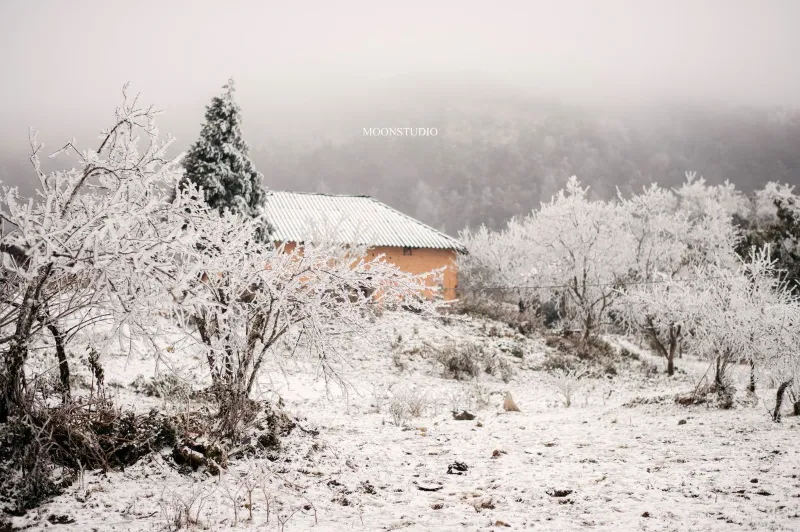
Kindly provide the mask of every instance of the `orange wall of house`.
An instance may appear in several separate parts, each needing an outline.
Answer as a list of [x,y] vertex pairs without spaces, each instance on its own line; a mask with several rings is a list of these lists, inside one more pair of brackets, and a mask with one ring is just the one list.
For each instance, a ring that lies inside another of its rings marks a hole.
[[[396,265],[403,271],[414,274],[420,274],[444,267],[443,286],[443,298],[447,300],[455,299],[457,283],[456,251],[452,250],[421,248],[412,248],[411,255],[403,255],[403,248],[397,247],[381,247],[369,248],[368,253],[370,258],[383,254],[386,261]],[[285,252],[291,252],[297,245],[293,242],[286,242]]]
[[403,255],[403,248],[393,247],[376,247],[368,249],[370,256],[375,257],[381,254],[385,254],[385,260],[396,265],[402,270],[409,273],[418,274],[425,273],[440,268],[445,267],[443,282],[444,291],[442,295],[447,301],[455,298],[457,285],[456,252],[452,250],[421,248],[413,248],[410,255]]

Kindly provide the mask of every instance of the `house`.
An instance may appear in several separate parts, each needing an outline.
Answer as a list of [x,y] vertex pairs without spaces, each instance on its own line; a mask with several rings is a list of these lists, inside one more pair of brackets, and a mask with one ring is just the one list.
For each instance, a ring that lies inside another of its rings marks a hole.
[[424,273],[440,268],[445,268],[443,279],[443,298],[455,299],[457,283],[456,258],[458,253],[466,253],[465,247],[457,240],[368,196],[358,195],[338,195],[281,191],[268,191],[265,203],[265,215],[272,227],[272,237],[276,243],[285,245],[290,249],[316,233],[323,232],[325,237],[341,243],[367,245],[369,256],[376,257],[383,254],[385,260],[398,266],[401,270],[411,273]]

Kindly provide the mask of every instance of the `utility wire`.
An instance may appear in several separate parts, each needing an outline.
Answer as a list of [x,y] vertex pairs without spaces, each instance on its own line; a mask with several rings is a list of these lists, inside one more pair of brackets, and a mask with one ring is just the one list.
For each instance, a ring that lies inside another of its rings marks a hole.
[[[620,287],[669,283],[681,283],[697,281],[716,280],[723,279],[723,276],[711,276],[707,277],[698,277],[641,281],[622,281],[602,283],[580,283],[577,287],[597,287],[616,286]],[[489,286],[477,288],[470,288],[469,291],[500,291],[523,290],[532,290],[562,288],[573,288],[575,284],[551,284],[549,285],[525,285],[513,286],[509,285],[501,286]],[[454,290],[457,288],[448,287],[443,290]]]

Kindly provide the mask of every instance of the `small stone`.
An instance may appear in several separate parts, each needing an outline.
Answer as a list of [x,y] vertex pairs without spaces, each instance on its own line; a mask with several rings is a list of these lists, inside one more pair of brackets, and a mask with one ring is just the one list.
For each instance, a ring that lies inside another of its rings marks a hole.
[[514,401],[510,391],[506,393],[503,404],[504,410],[508,412],[520,412],[519,408]]
[[646,512],[643,512],[642,517],[645,518],[649,518],[650,516],[649,512],[648,511],[644,511]]
[[432,492],[442,490],[444,485],[432,483],[421,483],[417,485],[418,489],[422,491]]
[[476,500],[473,504],[476,510],[487,509],[495,509],[495,505],[491,496],[487,498],[483,498]]
[[684,419],[682,419],[678,421],[678,425],[684,425],[688,422]]
[[758,479],[756,478],[754,478],[749,481],[754,484],[758,483]]
[[463,462],[456,461],[449,465],[447,470],[447,474],[452,474],[461,475],[468,470],[468,466]]

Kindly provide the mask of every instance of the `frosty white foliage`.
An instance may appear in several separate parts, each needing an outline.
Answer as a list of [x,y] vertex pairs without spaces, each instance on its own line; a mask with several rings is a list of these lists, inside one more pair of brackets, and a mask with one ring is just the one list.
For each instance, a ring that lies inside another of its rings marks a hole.
[[777,214],[776,202],[792,210],[795,215],[800,214],[800,202],[798,197],[794,191],[794,186],[786,184],[782,184],[774,182],[768,182],[763,189],[757,190],[754,195],[754,213],[757,221],[767,221],[775,219]]
[[750,211],[750,202],[740,191],[736,190],[735,185],[727,181],[720,185],[707,185],[705,180],[702,176],[698,178],[696,172],[687,172],[684,184],[675,191],[680,200],[680,207],[691,216],[703,216],[714,210],[718,210],[730,217],[736,215],[746,218]]
[[690,296],[683,288],[684,278],[672,278],[663,274],[656,274],[649,283],[632,286],[624,290],[615,307],[621,322],[633,330],[643,331],[648,337],[653,348],[667,360],[669,375],[673,372],[673,360],[681,339],[687,330],[687,321],[698,312],[699,300]]
[[539,284],[559,286],[555,290],[568,307],[575,310],[573,319],[580,324],[586,337],[602,320],[615,295],[614,285],[625,279],[630,270],[632,245],[630,234],[624,230],[624,221],[616,204],[602,201],[588,201],[588,188],[582,188],[574,176],[568,182],[565,190],[558,193],[550,203],[542,205],[541,209],[525,219],[519,229],[531,241],[533,254]]
[[673,192],[654,184],[643,189],[642,194],[634,194],[628,199],[619,194],[619,200],[624,219],[624,231],[630,234],[635,246],[632,257],[634,262],[630,265],[634,268],[638,280],[648,280],[657,270],[671,274],[675,273],[684,265],[691,224],[687,213],[678,209],[678,199]]
[[464,231],[461,236],[471,253],[459,261],[465,290],[523,298],[534,296],[541,301],[557,301],[563,320],[580,328],[585,337],[601,326],[608,311],[626,287],[645,286],[657,279],[683,275],[696,266],[713,263],[735,266],[735,246],[740,236],[731,222],[730,211],[744,208],[746,202],[731,185],[709,187],[689,173],[686,185],[676,191],[652,185],[626,199],[621,195],[614,201],[589,201],[587,189],[582,187],[575,177],[569,180],[564,190],[525,218],[511,220],[503,231],[492,232],[483,227],[475,231]]
[[365,249],[320,241],[290,249],[265,246],[256,239],[257,221],[238,215],[220,216],[209,210],[200,218],[208,222],[185,228],[187,238],[171,248],[166,255],[173,266],[167,273],[155,276],[168,298],[149,301],[156,307],[167,305],[185,330],[189,330],[203,347],[214,382],[231,394],[247,396],[252,388],[266,357],[274,355],[273,349],[279,340],[302,348],[316,358],[321,373],[327,377],[338,377],[337,337],[365,335],[371,328],[371,319],[380,306],[411,305],[432,313],[434,304],[420,297],[427,279],[442,272],[414,275],[403,272],[380,257],[367,261]]
[[[686,330],[685,319],[697,303],[697,299],[676,286],[697,280],[702,283],[704,279],[696,279],[700,268],[711,264],[726,268],[735,267],[737,263],[735,247],[739,237],[726,212],[706,198],[704,211],[695,212],[681,208],[681,199],[675,192],[652,185],[638,195],[620,199],[628,232],[633,235],[636,245],[632,270],[635,274],[631,282],[620,287],[620,297],[613,308],[621,322],[631,329],[645,332],[658,353],[666,357],[668,374],[672,375],[674,355]],[[690,179],[688,188],[697,193],[704,190]],[[713,194],[701,194],[704,198]]]
[[[463,290],[491,291],[499,287],[511,287],[524,286],[533,282],[535,278],[535,271],[528,262],[520,247],[524,243],[514,240],[508,231],[497,233],[483,225],[474,230],[468,228],[460,233],[460,238],[467,246],[470,251],[469,255],[458,257],[460,285]],[[508,222],[509,228],[517,227],[518,221],[514,219]],[[517,232],[514,236],[520,236]]]
[[683,290],[691,290],[699,304],[695,307],[697,311],[692,318],[693,338],[693,349],[723,355],[745,357],[752,353],[765,361],[785,351],[789,344],[792,315],[796,309],[795,299],[775,274],[772,263],[765,252],[759,252],[748,262],[743,262],[737,270],[728,270],[715,265],[702,271],[707,279],[702,283],[696,282]]
[[[475,232],[466,232],[461,235],[471,254],[460,259],[459,265],[466,280],[474,271],[479,277],[478,290],[516,292],[523,298],[537,298],[543,301],[557,300],[569,321],[575,323],[587,334],[599,324],[615,296],[614,285],[628,275],[634,246],[631,237],[624,230],[623,220],[616,203],[588,200],[588,188],[582,188],[576,177],[572,177],[564,190],[560,191],[551,201],[524,218],[511,220],[503,231],[494,234],[483,228]],[[495,283],[495,287],[485,289],[479,285]]]
[[631,293],[626,299],[628,319],[635,320],[638,313],[652,320],[652,327],[661,332],[681,326],[691,334],[688,346],[693,352],[714,362],[716,382],[722,385],[727,370],[731,364],[742,361],[750,361],[762,368],[791,368],[798,355],[796,349],[798,338],[797,325],[800,321],[800,304],[795,293],[781,278],[766,250],[751,253],[749,260],[740,262],[737,268],[731,269],[717,263],[696,268],[692,277],[685,279],[672,279],[660,285],[654,285],[647,290]]
[[408,385],[404,385],[393,391],[388,406],[388,411],[395,426],[405,425],[410,418],[414,418],[421,417],[431,402],[427,395],[427,391]]
[[627,232],[632,234],[636,242],[635,269],[639,281],[649,281],[655,274],[677,275],[688,268],[713,262],[735,267],[736,254],[734,250],[739,238],[738,232],[731,222],[732,211],[744,213],[749,203],[730,185],[711,187],[705,186],[703,178],[694,181],[694,174],[689,173],[685,184],[677,190],[664,189],[655,184],[645,188],[642,193],[619,199]]
[[4,363],[0,368],[0,382],[5,390],[4,401],[21,393],[20,374],[31,344],[47,328],[59,348],[78,330],[96,320],[113,318],[118,326],[124,324],[129,313],[128,303],[138,295],[124,287],[124,279],[159,268],[161,251],[180,237],[180,225],[168,227],[160,222],[177,208],[165,200],[164,188],[175,182],[178,176],[177,159],[167,159],[165,153],[172,139],[160,140],[154,120],[157,113],[153,108],[141,108],[125,91],[123,103],[116,111],[114,125],[102,134],[98,149],[79,149],[72,141],[53,154],[72,156],[73,169],[44,174],[38,158],[44,147],[31,135],[32,163],[40,184],[36,198],[21,199],[16,187],[3,187],[0,191],[0,216],[4,223],[0,246],[2,260],[3,298],[0,304],[0,349]]

